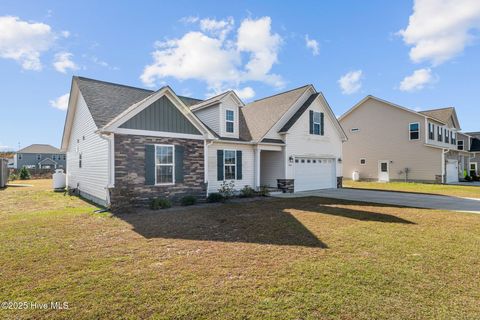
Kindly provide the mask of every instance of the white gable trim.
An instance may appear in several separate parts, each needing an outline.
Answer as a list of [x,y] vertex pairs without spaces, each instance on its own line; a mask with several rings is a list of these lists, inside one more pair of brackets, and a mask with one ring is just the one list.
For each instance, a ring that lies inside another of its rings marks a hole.
[[[212,138],[214,137],[210,132],[196,116],[192,112],[178,97],[168,86],[162,88],[146,98],[132,105],[112,120],[100,130],[103,132],[119,132],[120,126],[127,121],[148,107],[157,100],[165,96],[171,101],[174,105],[194,126],[205,138]],[[172,136],[171,131],[168,136]],[[134,130],[137,131],[146,131],[144,130]],[[153,130],[148,132],[154,132]],[[197,137],[197,135],[191,135]]]
[[209,107],[218,103],[222,102],[226,97],[231,96],[238,105],[242,107],[246,105],[243,102],[234,91],[229,91],[215,97],[208,99],[193,106],[191,106],[191,110],[194,111],[198,111]]
[[350,109],[340,116],[338,120],[340,121],[342,120],[359,107],[365,102],[370,99],[376,100],[380,102],[388,105],[392,107],[397,108],[410,113],[420,116],[424,118],[432,119],[444,125],[446,125],[446,124],[438,119],[430,117],[426,115],[412,110],[393,103],[379,98],[371,95],[367,96],[361,100]]
[[69,100],[66,118],[62,138],[61,151],[66,151],[68,147],[69,142],[74,119],[75,113],[77,107],[78,95],[80,94],[78,86],[74,78],[72,80],[69,98]]
[[[343,142],[347,141],[348,139],[343,129],[330,106],[328,102],[324,96],[322,92],[321,93],[320,91],[319,96],[323,102],[323,103],[326,107],[327,114],[334,125],[337,131]],[[318,99],[318,97],[314,100]]]

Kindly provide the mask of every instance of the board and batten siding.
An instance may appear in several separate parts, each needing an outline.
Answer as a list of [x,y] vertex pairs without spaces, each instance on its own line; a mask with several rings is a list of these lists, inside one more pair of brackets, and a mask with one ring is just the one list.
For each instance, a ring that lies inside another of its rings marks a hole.
[[194,112],[195,115],[207,126],[217,134],[220,135],[220,108],[219,103],[215,105],[211,106]]
[[[428,181],[434,182],[437,175],[442,175],[442,149],[425,146],[425,118],[417,114],[400,109],[374,99],[368,99],[360,106],[340,121],[348,137],[348,141],[343,144],[343,165],[345,176],[351,179],[353,171],[358,171],[361,179],[378,180],[378,171],[379,161],[390,161],[390,180],[402,180],[406,177],[399,172],[409,168],[409,180]],[[419,122],[420,140],[410,141],[409,136],[409,123]],[[361,157],[366,159],[366,165],[359,164]],[[356,132],[352,132],[353,127],[359,130]]]
[[[95,133],[97,128],[85,102],[83,96],[79,93],[73,122],[71,132],[67,153],[67,183],[70,188],[78,188],[82,196],[102,205],[106,205],[107,201],[108,169],[108,142]],[[82,153],[82,168],[79,168],[79,154]]]
[[169,132],[200,135],[201,134],[195,127],[178,109],[170,100],[168,97],[164,96],[154,102],[143,110],[121,125],[120,128],[155,131]]
[[235,189],[239,190],[248,185],[253,188],[254,184],[254,150],[252,145],[238,144],[218,143],[216,142],[208,146],[208,193],[214,193],[218,191],[223,181],[218,181],[217,176],[217,150],[238,150],[242,151],[242,180],[235,180]]
[[[342,164],[337,161],[338,158],[342,158],[342,140],[335,126],[334,121],[328,116],[327,107],[320,98],[316,98],[309,107],[301,116],[288,132],[285,139],[287,147],[287,157],[300,157],[335,158],[336,164],[336,177],[342,176]],[[310,134],[310,120],[309,116],[310,110],[324,113],[324,135],[318,135]],[[294,165],[290,163],[286,166],[287,178],[294,178]]]

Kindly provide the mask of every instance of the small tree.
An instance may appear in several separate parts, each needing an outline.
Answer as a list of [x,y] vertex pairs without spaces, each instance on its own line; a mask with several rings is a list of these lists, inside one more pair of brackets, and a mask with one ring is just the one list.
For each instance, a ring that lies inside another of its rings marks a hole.
[[26,167],[22,167],[22,169],[20,171],[19,178],[22,180],[27,180],[31,178],[31,175],[29,171]]

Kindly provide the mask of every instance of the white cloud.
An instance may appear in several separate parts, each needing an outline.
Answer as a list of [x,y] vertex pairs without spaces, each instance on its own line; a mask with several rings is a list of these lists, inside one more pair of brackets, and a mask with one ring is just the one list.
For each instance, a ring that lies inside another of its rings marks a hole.
[[2,145],[4,144],[1,142],[0,143],[0,151],[8,151],[13,150],[13,148],[6,145]]
[[66,73],[68,69],[74,70],[78,70],[79,69],[77,65],[71,60],[72,55],[74,54],[67,52],[61,52],[56,54],[55,55],[55,59],[53,64],[55,69],[59,72],[64,73]]
[[361,81],[363,73],[362,70],[355,70],[357,71],[353,71],[349,72],[341,77],[338,81],[339,84],[342,90],[342,93],[347,95],[355,93],[360,89],[362,85]]
[[250,87],[245,87],[241,89],[236,89],[234,90],[238,97],[243,100],[247,100],[253,98],[255,95],[255,91]]
[[434,65],[438,65],[454,57],[463,51],[465,47],[472,42],[473,36],[471,33],[474,29],[480,30],[480,1],[476,0],[415,0],[413,12],[409,19],[409,23],[406,29],[398,31],[403,38],[404,42],[412,47],[410,51],[410,59],[414,62],[429,61]]
[[[237,37],[230,35],[234,25],[232,17],[224,20],[203,19],[199,21],[200,31],[191,31],[179,38],[156,43],[156,48],[152,54],[153,63],[146,66],[140,78],[145,85],[154,86],[160,81],[167,77],[172,77],[180,80],[193,79],[206,82],[209,91],[216,93],[224,91],[228,88],[239,88],[240,84],[249,81],[257,81],[267,83],[276,87],[281,87],[284,83],[280,76],[271,73],[272,66],[278,62],[278,53],[282,40],[280,36],[271,32],[271,19],[267,17],[256,19],[246,19],[242,21],[236,33]],[[247,96],[254,94],[253,90],[244,88],[239,90]],[[247,61],[241,61],[247,56]]]
[[406,77],[401,81],[399,89],[402,91],[410,92],[423,89],[426,85],[433,82],[434,78],[431,73],[431,69],[425,68],[423,69],[419,69],[414,71],[412,75]]
[[42,70],[42,65],[40,59],[41,53],[50,49],[56,38],[49,25],[42,23],[37,23],[24,21],[17,17],[9,16],[2,16],[0,19],[0,58],[12,59],[20,63],[23,69],[28,70]]
[[65,38],[69,38],[70,36],[70,32],[66,30],[65,30],[61,32],[61,35]]
[[319,55],[319,49],[320,51],[319,44],[316,40],[312,39],[310,39],[308,35],[309,34],[305,35],[305,39],[306,47],[309,49],[311,49],[312,53],[314,56]]
[[53,100],[50,100],[49,102],[51,106],[60,110],[65,111],[68,109],[69,95],[69,93],[67,93]]
[[195,16],[188,16],[186,17],[182,17],[179,21],[186,24],[191,24],[195,23],[199,21],[199,17]]

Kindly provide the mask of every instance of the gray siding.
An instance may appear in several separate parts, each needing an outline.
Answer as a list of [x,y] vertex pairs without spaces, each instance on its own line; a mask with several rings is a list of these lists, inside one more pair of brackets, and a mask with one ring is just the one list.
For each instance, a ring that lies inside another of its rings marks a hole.
[[34,166],[39,169],[39,162],[44,161],[42,160],[48,159],[52,160],[57,163],[57,168],[66,169],[66,160],[64,160],[65,154],[46,154],[40,153],[40,160],[36,159],[38,154],[24,153],[16,154],[17,158],[17,168],[19,169],[25,166],[28,167]]
[[173,104],[167,97],[164,96],[159,99],[126,122],[120,126],[121,128],[154,131],[171,132],[189,134],[201,134],[192,124]]

